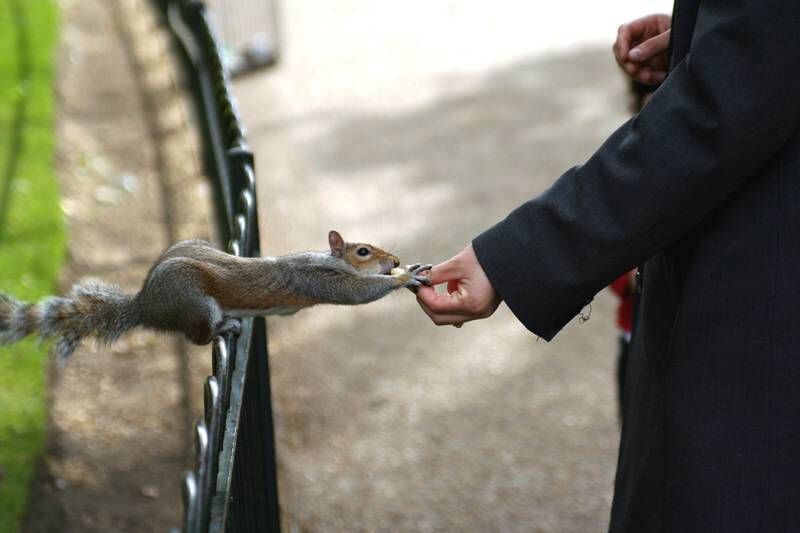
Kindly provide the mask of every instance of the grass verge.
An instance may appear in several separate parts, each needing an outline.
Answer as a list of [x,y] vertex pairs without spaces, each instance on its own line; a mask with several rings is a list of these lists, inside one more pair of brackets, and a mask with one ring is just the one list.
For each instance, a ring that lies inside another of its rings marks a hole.
[[[53,292],[64,254],[66,239],[53,166],[54,130],[54,61],[57,38],[57,6],[55,0],[0,0],[0,153],[0,291],[14,294],[21,299],[34,300]],[[20,519],[25,510],[30,482],[43,445],[46,414],[44,370],[47,362],[48,349],[29,340],[0,350],[0,533],[17,531]]]

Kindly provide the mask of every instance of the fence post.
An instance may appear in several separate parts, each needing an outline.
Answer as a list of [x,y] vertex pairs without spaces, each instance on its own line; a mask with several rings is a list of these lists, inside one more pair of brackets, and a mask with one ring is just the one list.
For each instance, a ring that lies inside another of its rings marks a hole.
[[[184,532],[279,532],[280,528],[266,325],[265,319],[243,318],[240,335],[213,341],[212,372],[205,384],[205,417],[195,425],[196,468],[186,474],[184,481]],[[254,158],[245,141],[245,132],[220,55],[221,46],[216,37],[203,2],[196,0],[154,0],[162,10],[180,53],[192,86],[203,142],[203,158],[206,170],[214,184],[220,234],[230,254],[246,256],[259,256],[259,231],[257,217]]]
[[277,487],[274,472],[274,435],[270,394],[268,360],[266,356],[266,325],[263,316],[254,320],[253,335],[245,385],[239,443],[237,447],[231,483],[231,497],[228,516],[227,531],[234,532],[247,531],[271,533],[280,531]]

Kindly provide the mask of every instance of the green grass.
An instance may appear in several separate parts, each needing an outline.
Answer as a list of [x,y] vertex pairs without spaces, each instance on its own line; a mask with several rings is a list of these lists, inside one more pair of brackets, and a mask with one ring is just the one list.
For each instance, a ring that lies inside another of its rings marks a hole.
[[[0,258],[0,291],[14,294],[21,299],[34,300],[53,292],[65,250],[65,235],[53,165],[54,123],[54,60],[58,26],[56,0],[0,0],[0,211]],[[26,508],[29,485],[43,445],[46,414],[44,371],[48,355],[47,347],[28,341],[0,349],[0,486],[0,533],[17,531],[20,519]],[[11,182],[6,174],[13,142],[17,110],[23,99],[25,111],[20,145]],[[27,54],[28,73],[27,80],[20,81],[20,66]],[[25,42],[27,51],[20,50],[20,31]],[[3,190],[10,191],[6,203],[2,201]],[[19,25],[20,12],[24,23]]]

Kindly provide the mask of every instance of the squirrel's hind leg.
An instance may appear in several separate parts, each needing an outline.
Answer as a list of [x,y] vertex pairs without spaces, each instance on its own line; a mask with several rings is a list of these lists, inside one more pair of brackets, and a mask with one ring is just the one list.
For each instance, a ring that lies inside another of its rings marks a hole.
[[196,344],[201,345],[208,344],[218,335],[220,330],[225,324],[225,320],[222,314],[221,308],[215,299],[210,296],[203,296],[196,305],[195,312],[187,321],[182,329],[188,340]]
[[229,316],[223,316],[221,308],[213,297],[208,296],[204,298],[201,311],[195,319],[189,323],[184,331],[187,338],[193,343],[202,345],[210,343],[213,339],[219,336],[224,336],[228,334],[238,334],[241,330],[241,324],[239,319]]

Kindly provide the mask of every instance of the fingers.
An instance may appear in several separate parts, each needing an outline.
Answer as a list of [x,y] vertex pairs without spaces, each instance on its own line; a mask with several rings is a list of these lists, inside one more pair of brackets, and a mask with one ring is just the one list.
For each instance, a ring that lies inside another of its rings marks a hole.
[[439,293],[432,287],[418,287],[417,300],[420,306],[436,325],[460,325],[467,321],[485,318],[491,315],[500,303],[500,299],[482,268],[471,246],[468,246],[453,258],[433,267],[429,274],[433,285],[446,283],[447,293]]
[[656,70],[646,67],[645,68],[639,69],[632,75],[633,79],[647,85],[656,85],[662,82],[666,77],[666,72],[662,70]]
[[[624,24],[619,27],[616,39],[612,47],[613,54],[618,65],[632,78],[645,83],[657,83],[664,79],[659,73],[666,70],[666,54],[669,44],[671,18],[667,15],[657,14],[646,16]],[[640,72],[643,66],[653,69],[654,74]]]
[[431,316],[431,313],[439,315],[459,315],[461,322],[468,313],[465,307],[465,303],[462,294],[457,291],[445,294],[437,293],[435,289],[431,287],[419,287],[417,294],[417,300],[425,311]]
[[632,46],[634,46],[639,42],[646,37],[647,32],[652,23],[649,17],[642,17],[642,18],[623,24],[618,28],[618,32],[614,47],[615,56],[620,64],[628,60],[628,54]]
[[[636,62],[631,60],[620,63],[621,67],[628,75],[632,79],[647,85],[656,85],[660,83],[665,79],[667,74],[666,69],[667,63],[666,50],[664,50],[654,56],[645,59],[639,62]],[[630,57],[637,50],[636,48],[629,53]]]
[[464,324],[465,320],[463,316],[453,315],[443,315],[434,313],[428,310],[423,306],[421,306],[424,312],[428,315],[431,320],[435,325],[440,326],[452,325],[455,327],[460,328]]
[[612,46],[612,52],[619,66],[624,68],[623,63],[627,60],[628,48],[628,39],[622,34],[625,28],[625,24],[619,27],[617,36]]
[[447,283],[447,294],[438,293],[432,288],[418,291],[417,298],[421,306],[431,312],[438,314],[467,315],[474,314],[476,310],[470,290],[470,280],[474,275],[474,270],[480,267],[475,256],[474,252],[470,246],[449,260],[433,267],[429,273],[432,285]]
[[452,314],[463,313],[464,304],[462,295],[459,291],[459,285],[458,280],[464,276],[464,270],[461,259],[461,253],[449,260],[432,267],[427,275],[432,285],[447,283],[447,294],[439,294],[433,287],[420,287],[417,293],[417,299],[421,307],[433,318],[433,314]]
[[648,39],[634,47],[628,54],[630,61],[641,63],[645,62],[667,51],[669,44],[670,34],[670,30],[667,31]]
[[650,67],[638,67],[634,64],[629,63],[632,68],[625,68],[631,79],[647,85],[656,85],[662,82],[666,77],[666,71],[659,69],[654,69]]
[[[418,302],[421,308],[432,321],[435,324],[439,326],[448,325],[452,325],[457,328],[463,327],[464,322],[471,319],[464,314],[461,308],[456,307],[454,312],[450,313],[439,310],[444,307],[434,304],[434,308],[428,305],[428,295],[424,294],[419,294],[422,290],[416,294]],[[437,295],[447,297],[448,295]]]

